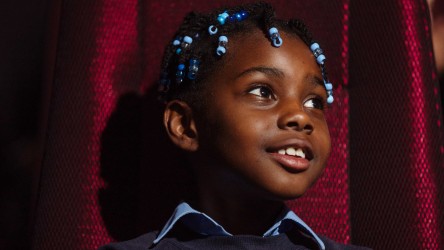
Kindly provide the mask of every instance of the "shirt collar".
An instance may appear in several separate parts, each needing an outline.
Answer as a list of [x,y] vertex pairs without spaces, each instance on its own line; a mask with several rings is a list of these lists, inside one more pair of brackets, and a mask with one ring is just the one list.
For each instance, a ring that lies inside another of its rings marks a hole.
[[[186,202],[181,202],[176,208],[172,215],[156,238],[152,243],[157,244],[170,231],[179,220],[192,230],[202,235],[223,236],[232,236],[232,234],[228,233],[223,227],[207,215],[194,209]],[[305,233],[312,237],[317,243],[322,250],[324,250],[325,246],[321,239],[315,234],[311,228],[302,221],[293,211],[286,207],[279,216],[273,226],[263,234],[263,237],[275,236],[287,232],[296,226]]]

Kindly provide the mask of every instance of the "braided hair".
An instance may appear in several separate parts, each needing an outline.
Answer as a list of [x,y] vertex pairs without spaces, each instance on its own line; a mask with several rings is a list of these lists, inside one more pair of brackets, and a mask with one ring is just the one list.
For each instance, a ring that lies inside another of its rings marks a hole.
[[[306,26],[301,20],[293,19],[286,21],[277,19],[273,8],[269,3],[259,2],[228,8],[218,9],[211,13],[207,14],[192,12],[185,17],[183,22],[174,36],[173,42],[168,45],[165,50],[161,68],[161,73],[159,89],[161,99],[166,102],[170,100],[177,99],[182,100],[193,106],[198,106],[203,103],[199,93],[204,88],[204,83],[221,62],[223,64],[223,56],[216,54],[216,49],[220,44],[219,37],[223,35],[229,38],[246,33],[254,29],[260,29],[268,36],[270,28],[276,27],[290,35],[296,35],[308,46],[313,45],[312,37]],[[222,12],[227,18],[224,23],[218,20]],[[213,32],[217,30],[217,35],[209,31],[210,25]]]

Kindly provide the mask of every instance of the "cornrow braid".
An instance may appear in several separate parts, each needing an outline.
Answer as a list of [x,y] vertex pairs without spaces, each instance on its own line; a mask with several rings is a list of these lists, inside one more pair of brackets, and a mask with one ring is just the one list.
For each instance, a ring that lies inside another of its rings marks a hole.
[[[163,59],[159,86],[160,98],[164,101],[179,99],[185,101],[191,105],[197,107],[201,105],[204,98],[200,98],[200,91],[205,87],[203,83],[222,62],[223,55],[229,46],[231,38],[255,29],[260,29],[269,37],[271,46],[279,47],[282,43],[278,30],[297,35],[309,47],[313,44],[312,37],[305,24],[296,18],[286,21],[277,19],[274,10],[270,4],[263,2],[259,2],[227,8],[220,8],[208,14],[192,12],[188,14],[175,34],[172,42],[166,46]],[[324,62],[325,58],[320,48],[312,49],[320,65],[324,79],[327,83]],[[332,90],[327,94],[332,95]]]

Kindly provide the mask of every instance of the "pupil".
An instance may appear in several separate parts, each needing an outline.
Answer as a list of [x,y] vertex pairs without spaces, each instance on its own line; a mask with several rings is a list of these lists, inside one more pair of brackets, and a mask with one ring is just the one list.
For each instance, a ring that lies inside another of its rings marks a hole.
[[323,109],[323,106],[321,101],[319,100],[314,100],[314,107],[318,109]]
[[270,93],[268,89],[264,88],[261,88],[260,92],[262,96],[267,97],[269,97]]

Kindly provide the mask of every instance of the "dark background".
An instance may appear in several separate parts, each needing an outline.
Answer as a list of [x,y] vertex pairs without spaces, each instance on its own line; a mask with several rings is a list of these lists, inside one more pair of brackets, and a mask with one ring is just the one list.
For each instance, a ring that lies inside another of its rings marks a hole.
[[28,224],[30,216],[30,207],[32,196],[33,174],[41,159],[40,146],[42,136],[39,132],[43,121],[41,111],[44,71],[45,54],[49,31],[50,14],[49,1],[41,0],[1,0],[0,5],[0,25],[1,29],[0,50],[0,187],[0,249],[22,249],[27,247],[28,241],[27,236],[29,231]]

